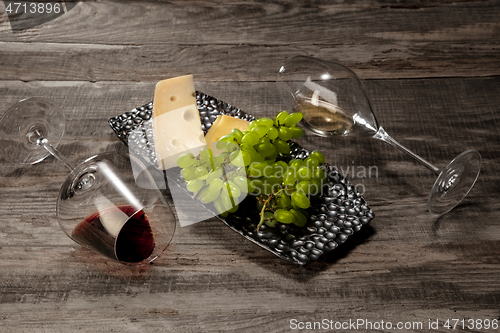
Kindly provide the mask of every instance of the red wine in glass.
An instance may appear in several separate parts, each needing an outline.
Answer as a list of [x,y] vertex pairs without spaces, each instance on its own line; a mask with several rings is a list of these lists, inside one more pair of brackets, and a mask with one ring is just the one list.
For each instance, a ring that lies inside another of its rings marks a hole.
[[[139,267],[152,261],[162,254],[170,243],[175,232],[176,218],[172,209],[159,190],[150,169],[137,156],[114,151],[97,154],[74,166],[56,149],[65,131],[64,111],[52,101],[41,97],[31,97],[18,102],[9,108],[0,118],[0,155],[5,161],[23,164],[36,164],[51,155],[61,162],[70,172],[64,181],[59,192],[56,206],[58,222],[65,234],[74,240],[126,265]],[[139,185],[137,179],[137,170],[141,170]]]
[[153,234],[149,221],[143,211],[129,206],[119,206],[117,208],[129,217],[122,227],[117,236],[115,236],[106,229],[102,222],[109,215],[113,214],[113,210],[104,210],[91,215],[78,225],[73,231],[72,238],[79,243],[86,245],[99,251],[112,258],[116,257],[117,260],[128,263],[135,263],[140,262],[148,258],[153,252],[155,245]]

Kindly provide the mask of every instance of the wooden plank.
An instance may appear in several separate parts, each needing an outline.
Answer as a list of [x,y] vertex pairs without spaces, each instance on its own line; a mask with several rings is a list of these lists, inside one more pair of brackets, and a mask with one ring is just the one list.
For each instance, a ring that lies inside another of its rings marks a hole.
[[[254,333],[256,325],[272,333],[289,331],[290,319],[295,318],[301,321],[319,321],[326,318],[338,321],[360,318],[375,321],[382,318],[386,321],[442,319],[459,315],[474,318],[496,318],[498,314],[498,279],[494,278],[498,261],[498,243],[483,244],[494,251],[478,248],[476,243],[449,244],[445,246],[423,246],[397,243],[383,246],[370,242],[329,263],[303,269],[261,258],[247,260],[246,245],[236,253],[212,251],[211,256],[201,248],[178,247],[175,251],[171,251],[148,270],[130,270],[96,258],[91,254],[77,252],[71,255],[81,260],[88,260],[88,266],[73,262],[64,249],[33,249],[32,253],[14,248],[2,249],[2,258],[12,264],[10,272],[2,270],[2,326],[16,332],[44,329],[62,332],[77,328],[83,332],[116,330],[131,331],[135,329],[164,329],[171,332],[227,331],[240,330]],[[52,260],[46,268],[29,273],[25,268],[45,260],[47,254]],[[481,289],[469,283],[479,278],[481,282]],[[57,278],[53,277],[53,269],[61,270]]]
[[392,2],[385,2],[368,5],[322,4],[315,6],[292,4],[288,2],[268,3],[254,2],[243,5],[239,3],[226,3],[219,6],[194,4],[169,4],[162,2],[144,2],[86,1],[80,3],[66,15],[36,28],[14,34],[7,28],[0,32],[0,58],[4,80],[82,80],[95,82],[111,80],[154,81],[188,72],[195,73],[204,80],[260,80],[265,81],[274,80],[278,69],[286,58],[296,54],[306,54],[329,60],[339,61],[353,68],[364,78],[442,77],[449,76],[484,76],[499,75],[498,39],[500,10],[495,1],[463,2],[448,4],[424,4],[414,7],[405,7]]

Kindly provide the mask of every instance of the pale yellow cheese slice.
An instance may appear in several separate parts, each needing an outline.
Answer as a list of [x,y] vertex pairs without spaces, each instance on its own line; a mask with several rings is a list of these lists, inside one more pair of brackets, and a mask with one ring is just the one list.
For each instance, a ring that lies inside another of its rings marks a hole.
[[206,146],[206,141],[201,126],[201,122],[197,108],[196,103],[194,84],[192,75],[188,75],[160,81],[156,86],[153,107],[153,119],[154,141],[155,151],[160,169],[168,169],[177,165],[177,159],[182,153],[191,152],[197,156],[202,147]]
[[244,131],[248,129],[249,123],[248,121],[233,117],[225,115],[219,115],[207,133],[205,137],[206,142],[212,151],[214,155],[215,155],[221,152],[216,148],[216,144],[219,139],[224,136],[230,134],[232,130],[236,128],[240,130],[240,131]]
[[[153,116],[157,116],[188,105],[196,105],[194,82],[192,75],[187,75],[185,76],[175,77],[158,82],[156,86],[153,105]],[[201,128],[201,121],[200,123],[200,130]]]

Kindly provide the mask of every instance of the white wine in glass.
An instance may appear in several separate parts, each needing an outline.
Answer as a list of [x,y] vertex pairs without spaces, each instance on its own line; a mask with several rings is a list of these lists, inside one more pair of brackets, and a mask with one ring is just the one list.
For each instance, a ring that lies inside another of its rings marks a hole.
[[479,175],[481,164],[481,155],[475,150],[467,150],[460,154],[445,167],[440,169],[408,149],[392,138],[377,121],[368,98],[360,80],[352,70],[340,64],[306,56],[295,56],[288,61],[280,68],[277,79],[277,89],[286,106],[296,112],[302,112],[304,116],[302,123],[309,130],[317,135],[326,137],[339,136],[346,136],[369,137],[381,140],[399,149],[410,156],[437,175],[437,179],[432,187],[428,202],[428,209],[432,214],[439,216],[448,212],[460,203],[474,185]]

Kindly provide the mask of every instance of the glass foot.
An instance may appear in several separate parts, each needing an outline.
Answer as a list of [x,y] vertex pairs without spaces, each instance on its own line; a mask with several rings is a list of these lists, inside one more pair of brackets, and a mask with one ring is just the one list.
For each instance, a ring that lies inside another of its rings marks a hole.
[[467,150],[459,155],[446,166],[441,172],[433,186],[428,202],[428,210],[434,215],[439,216],[448,212],[460,203],[469,192],[474,185],[479,175],[481,164],[481,156],[477,150]]
[[51,154],[38,141],[44,138],[49,140],[54,147],[58,145],[65,131],[65,124],[64,113],[59,106],[48,99],[39,97],[32,97],[20,101],[9,108],[0,120],[0,152],[6,160],[14,163],[27,164],[32,164],[40,162]]

